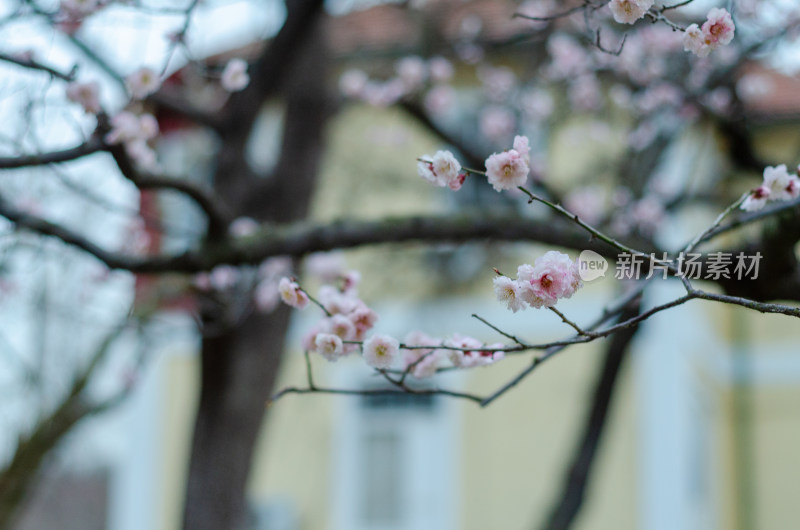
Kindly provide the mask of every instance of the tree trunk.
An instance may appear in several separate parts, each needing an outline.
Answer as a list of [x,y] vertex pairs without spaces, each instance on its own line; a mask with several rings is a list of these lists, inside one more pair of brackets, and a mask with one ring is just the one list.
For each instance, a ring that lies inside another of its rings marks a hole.
[[[290,314],[289,308],[283,306],[268,315],[253,313],[239,323],[212,336],[206,336],[202,342],[201,387],[190,461],[183,526],[187,530],[224,530],[242,528],[246,511],[246,489],[254,448],[265,414],[265,404],[273,392]],[[223,136],[223,147],[215,185],[222,195],[236,200],[233,205],[240,214],[263,220],[283,222],[301,219],[306,216],[321,156],[324,124],[329,113],[329,105],[325,87],[325,56],[320,23],[308,22],[313,26],[283,85],[286,108],[281,158],[270,179],[257,178],[245,170],[243,157],[246,134]],[[219,322],[219,308],[215,314],[205,313],[204,322]]]

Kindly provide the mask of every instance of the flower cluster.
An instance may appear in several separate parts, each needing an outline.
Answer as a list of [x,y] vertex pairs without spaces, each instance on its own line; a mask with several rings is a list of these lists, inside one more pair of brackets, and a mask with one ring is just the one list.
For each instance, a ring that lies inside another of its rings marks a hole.
[[[319,302],[326,315],[305,335],[302,341],[303,348],[308,351],[314,351],[331,361],[358,351],[358,346],[355,342],[364,341],[364,357],[368,364],[377,367],[384,367],[393,362],[397,348],[392,348],[393,342],[387,339],[382,342],[375,338],[365,341],[366,335],[374,326],[378,318],[377,313],[366,305],[358,296],[357,288],[360,278],[358,272],[353,271],[336,277],[337,286],[326,284],[321,287],[318,294]],[[307,306],[308,296],[297,283],[285,277],[280,283],[281,297],[285,303],[301,309]]]
[[725,8],[712,8],[707,15],[707,19],[699,28],[697,24],[692,24],[686,28],[683,39],[684,49],[693,53],[701,57],[706,57],[715,49],[721,45],[728,45],[732,40],[734,35],[735,27],[730,14]]
[[441,366],[449,360],[452,367],[465,368],[488,365],[503,359],[505,354],[501,349],[503,344],[485,345],[477,339],[459,334],[453,334],[451,338],[445,339],[434,338],[420,331],[415,331],[408,334],[405,339],[403,351],[403,368],[416,378],[425,378],[434,375]]
[[281,299],[286,304],[298,309],[303,309],[308,306],[309,300],[309,296],[300,287],[298,283],[292,279],[285,277],[279,281],[278,289]]
[[460,164],[450,151],[438,151],[432,158],[425,154],[418,162],[417,167],[418,173],[422,178],[438,187],[444,187],[446,186],[455,191],[461,188],[467,173],[462,173]]
[[[525,184],[530,172],[530,146],[528,138],[524,136],[515,136],[513,143],[513,148],[499,153],[492,154],[485,162],[488,182],[498,191],[515,188]],[[417,166],[418,174],[427,181],[439,187],[448,187],[453,190],[457,190],[461,188],[468,172],[476,172],[472,170],[466,170],[462,172],[462,167],[450,151],[439,151],[432,157],[425,155],[419,159]]]
[[642,18],[645,14],[654,4],[654,0],[611,0],[609,6],[614,18],[618,23],[631,24]]
[[519,266],[516,280],[503,276],[499,276],[494,279],[494,290],[498,300],[505,302],[510,310],[516,312],[529,306],[536,308],[554,306],[560,298],[570,298],[582,285],[577,261],[571,260],[568,255],[557,251],[549,251],[535,260],[534,265],[524,264]]
[[325,316],[302,338],[302,346],[306,351],[315,352],[330,361],[358,352],[360,347],[363,358],[367,365],[380,370],[392,368],[397,364],[405,371],[416,378],[432,377],[441,367],[467,368],[491,364],[504,358],[503,344],[487,345],[477,339],[457,333],[446,339],[432,337],[419,331],[410,332],[402,345],[396,338],[381,334],[367,335],[378,319],[377,313],[366,305],[358,296],[357,287],[360,277],[357,272],[353,271],[335,277],[336,286],[327,283],[320,288],[317,301],[312,299],[293,278],[285,277],[280,280],[279,287],[281,299],[288,305],[301,309],[307,307],[311,299],[325,311]]
[[[775,167],[769,166],[764,169],[762,185],[752,191],[741,204],[741,209],[748,211],[756,211],[762,209],[768,201],[792,200],[800,196],[800,178],[796,175],[789,175],[786,165],[783,164]],[[800,167],[798,167],[798,174],[800,174]]]
[[110,119],[111,131],[105,135],[105,140],[109,145],[123,144],[128,155],[141,167],[148,170],[155,170],[158,166],[155,153],[146,142],[158,136],[159,128],[157,120],[150,114],[144,114],[138,115],[128,111],[122,111]]

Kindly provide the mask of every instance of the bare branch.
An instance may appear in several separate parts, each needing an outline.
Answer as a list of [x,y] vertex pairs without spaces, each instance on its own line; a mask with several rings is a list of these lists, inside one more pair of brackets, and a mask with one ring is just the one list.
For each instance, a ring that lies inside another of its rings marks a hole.
[[0,169],[14,169],[26,167],[32,167],[66,162],[78,159],[95,153],[104,150],[104,144],[98,136],[93,136],[85,142],[75,147],[63,150],[39,154],[23,155],[12,157],[0,157]]
[[70,71],[65,73],[54,68],[39,62],[33,59],[29,59],[17,57],[4,53],[0,53],[0,61],[11,63],[29,69],[47,73],[52,77],[60,79],[67,82],[73,81],[77,72],[77,65],[73,67]]

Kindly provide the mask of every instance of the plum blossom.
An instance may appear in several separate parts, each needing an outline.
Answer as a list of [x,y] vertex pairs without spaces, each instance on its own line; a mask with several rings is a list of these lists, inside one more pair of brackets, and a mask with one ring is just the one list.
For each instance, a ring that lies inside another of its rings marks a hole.
[[442,187],[449,186],[451,182],[459,178],[461,170],[461,165],[450,151],[438,151],[431,159],[426,154],[422,160],[418,162],[417,166],[418,174],[424,179],[438,187]]
[[373,328],[378,318],[378,316],[376,312],[362,303],[358,305],[356,309],[351,312],[348,316],[354,324],[356,332],[355,336],[357,340],[363,339],[367,331]]
[[494,290],[498,300],[506,303],[509,309],[515,313],[520,310],[525,309],[526,305],[525,301],[521,297],[520,283],[505,276],[497,276],[493,281]]
[[223,89],[229,92],[235,92],[240,91],[247,87],[250,81],[247,71],[248,66],[246,61],[240,58],[234,58],[227,63],[221,75],[221,85]]
[[336,361],[338,357],[343,356],[344,350],[342,339],[337,335],[325,333],[319,333],[315,335],[314,342],[314,350],[325,358],[330,361]]
[[158,122],[152,115],[148,114],[137,115],[127,111],[122,111],[110,119],[111,130],[105,137],[106,142],[113,145],[115,144],[139,141],[145,141],[154,138],[158,133]]
[[356,336],[356,325],[347,316],[340,314],[335,314],[325,321],[325,328],[327,328],[328,332],[337,336],[344,340],[354,340]]
[[768,201],[790,200],[795,199],[800,195],[800,178],[796,175],[789,175],[786,165],[782,164],[778,166],[769,166],[764,169],[762,185],[752,191],[745,199],[739,208],[748,211],[756,211],[762,209]]
[[744,200],[740,207],[742,210],[749,211],[757,211],[763,208],[766,204],[769,198],[770,190],[767,186],[762,185],[752,191]]
[[282,301],[287,304],[298,309],[303,309],[308,306],[309,300],[308,295],[303,291],[297,283],[286,277],[283,277],[279,283],[278,288]]
[[718,45],[728,45],[732,40],[734,35],[735,27],[730,14],[725,8],[712,8],[708,13],[706,22],[701,27],[703,33],[706,39],[706,42],[715,47]]
[[450,361],[454,366],[464,368],[488,365],[503,359],[505,354],[503,351],[491,351],[502,347],[502,344],[486,345],[474,338],[458,334],[454,334],[451,339],[445,340],[445,346],[452,348],[460,348],[449,350]]
[[627,24],[632,24],[643,17],[653,4],[655,0],[611,0],[609,7],[616,22]]
[[516,280],[495,278],[495,291],[499,300],[506,302],[510,310],[515,311],[524,308],[524,302],[535,308],[554,306],[559,299],[571,297],[582,285],[577,262],[570,259],[568,255],[555,251],[549,251],[535,260],[534,265],[524,264],[518,267]]
[[515,149],[493,154],[485,161],[487,171],[486,172],[488,181],[497,192],[507,189],[512,189],[524,185],[527,180],[530,169],[528,163],[522,155]]
[[517,135],[519,136],[515,136],[513,143],[513,150],[517,151],[522,158],[526,164],[530,165],[530,146],[529,139],[525,136],[521,136]]
[[399,342],[393,337],[386,335],[374,335],[363,342],[363,355],[366,362],[369,366],[380,369],[385,369],[391,367],[399,351]]
[[705,57],[709,55],[712,49],[705,39],[705,35],[697,24],[692,24],[686,28],[683,38],[684,51],[691,52],[700,57]]
[[110,145],[123,144],[129,157],[143,169],[154,171],[158,169],[156,153],[147,145],[147,141],[155,137],[158,133],[159,129],[157,120],[150,114],[137,115],[127,111],[122,111],[110,119],[111,131],[105,135],[105,141]]
[[707,19],[699,28],[697,24],[692,24],[686,28],[683,39],[684,49],[693,53],[701,57],[706,57],[712,51],[721,45],[727,45],[732,41],[735,31],[735,27],[729,12],[722,8],[712,8],[707,15]]
[[139,168],[156,173],[159,169],[156,152],[143,140],[133,140],[125,143],[125,149],[128,156],[136,163]]
[[424,346],[424,348],[407,349],[403,349],[403,360],[404,370],[409,370],[414,377],[421,378],[429,377],[435,374],[440,362],[444,355],[444,351],[436,348],[442,341],[419,331],[412,331],[405,338],[404,342],[406,346]]
[[82,83],[74,82],[68,84],[66,88],[66,96],[68,100],[81,105],[85,112],[92,114],[96,114],[100,112],[101,108],[99,100],[99,83],[93,82]]
[[133,99],[140,100],[156,92],[161,87],[161,81],[158,73],[148,67],[143,67],[138,70],[127,77],[125,81],[126,87]]
[[798,197],[798,177],[794,175],[789,175],[786,165],[782,164],[775,167],[767,166],[763,173],[763,183],[770,189],[769,200],[789,200]]

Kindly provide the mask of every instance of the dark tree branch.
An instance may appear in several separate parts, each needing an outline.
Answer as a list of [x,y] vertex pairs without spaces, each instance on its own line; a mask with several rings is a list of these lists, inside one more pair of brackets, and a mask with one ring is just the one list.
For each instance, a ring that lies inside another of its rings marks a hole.
[[[591,400],[591,406],[584,425],[580,440],[573,455],[572,462],[566,475],[563,489],[548,518],[540,527],[549,530],[565,530],[571,527],[582,506],[595,460],[607,422],[608,414],[610,410],[619,373],[627,355],[629,347],[638,327],[630,327],[615,334],[608,342],[603,361]],[[639,314],[639,303],[625,309],[619,318],[623,321],[634,318]]]
[[77,72],[77,66],[73,67],[70,71],[66,73],[32,59],[25,59],[4,53],[0,53],[0,61],[11,63],[29,69],[47,73],[51,76],[67,82],[73,81]]
[[259,58],[250,68],[251,82],[245,90],[232,95],[223,111],[224,121],[224,132],[228,133],[248,134],[258,113],[253,111],[260,108],[262,102],[275,93],[281,82],[285,81],[288,69],[295,63],[304,42],[309,38],[310,30],[319,15],[323,4],[323,0],[287,0],[287,17],[282,28]]
[[12,157],[0,157],[0,169],[14,169],[28,167],[32,167],[72,161],[95,153],[104,150],[104,144],[98,136],[93,136],[85,142],[75,147],[63,150],[39,154],[23,155]]
[[85,390],[101,362],[106,358],[110,349],[126,326],[119,326],[104,339],[87,364],[74,379],[65,397],[55,409],[37,422],[36,426],[28,433],[21,437],[11,460],[0,472],[0,527],[9,528],[22,502],[35,485],[35,481],[47,455],[77,423],[88,416],[101,413],[108,410],[123,400],[131,389],[127,387],[108,399],[93,403],[88,400]]
[[209,234],[224,234],[231,219],[229,211],[224,205],[222,199],[210,189],[205,188],[188,180],[152,175],[141,174],[136,168],[122,145],[108,146],[108,150],[117,164],[123,176],[132,182],[138,189],[171,189],[179,192],[191,198],[207,215],[209,222]]

